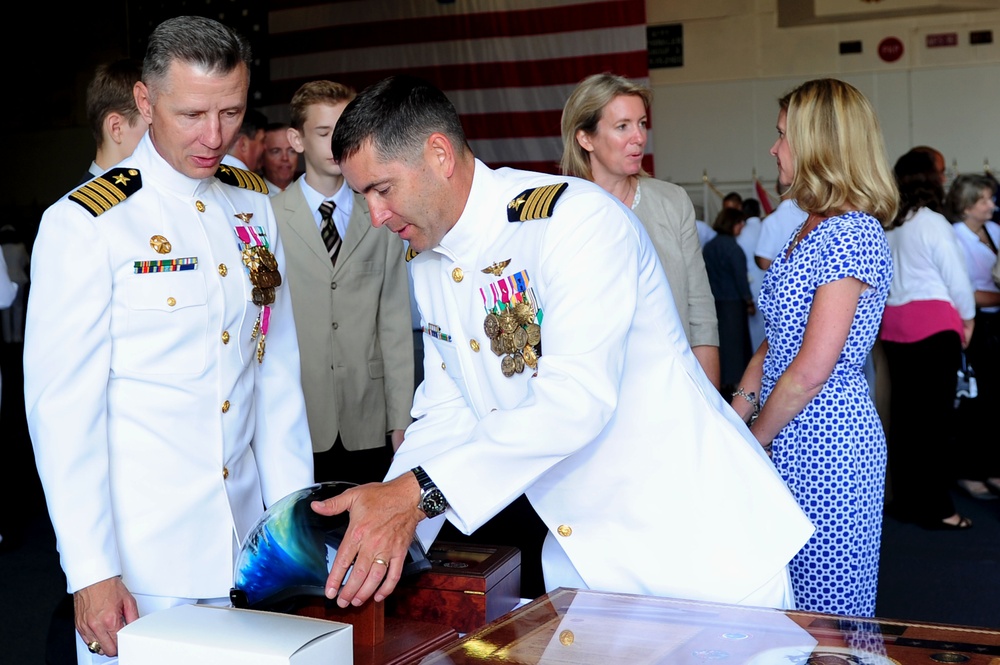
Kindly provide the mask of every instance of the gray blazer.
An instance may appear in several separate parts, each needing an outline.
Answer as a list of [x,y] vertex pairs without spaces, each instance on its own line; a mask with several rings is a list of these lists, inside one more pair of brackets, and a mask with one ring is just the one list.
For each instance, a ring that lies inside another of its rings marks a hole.
[[303,388],[314,453],[330,450],[339,434],[346,450],[362,450],[384,446],[387,431],[408,427],[414,389],[414,360],[408,279],[402,240],[386,229],[373,229],[364,197],[357,195],[336,266],[332,266],[313,214],[302,192],[301,178],[271,199],[285,251],[287,265],[283,271],[292,295],[293,312],[299,342]]

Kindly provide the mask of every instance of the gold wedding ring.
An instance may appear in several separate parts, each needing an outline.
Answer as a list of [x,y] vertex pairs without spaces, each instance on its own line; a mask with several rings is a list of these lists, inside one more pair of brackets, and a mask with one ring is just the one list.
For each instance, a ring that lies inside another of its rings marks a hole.
[[91,653],[96,654],[100,653],[102,649],[100,644],[96,639],[87,644],[88,649]]
[[372,563],[379,564],[380,564],[387,567],[388,568],[389,563],[380,558],[375,558]]

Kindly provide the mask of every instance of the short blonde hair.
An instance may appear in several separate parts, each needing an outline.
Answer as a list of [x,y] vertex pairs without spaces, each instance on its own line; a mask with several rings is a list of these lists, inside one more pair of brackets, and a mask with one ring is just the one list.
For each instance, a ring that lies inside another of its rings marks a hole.
[[[561,129],[563,144],[563,154],[559,165],[563,174],[593,180],[589,153],[576,141],[576,133],[581,130],[591,135],[596,132],[605,107],[615,98],[621,96],[636,96],[642,99],[644,106],[648,109],[651,103],[652,95],[650,90],[623,77],[608,72],[589,76],[579,83],[568,99],[564,107],[561,120]],[[649,176],[644,170],[640,170],[639,176]]]
[[335,105],[341,102],[350,102],[357,96],[353,88],[340,83],[326,80],[316,80],[307,82],[301,85],[294,94],[290,103],[290,127],[302,132],[308,113],[308,108],[313,105],[320,104]]
[[897,187],[887,157],[879,121],[868,99],[854,87],[842,81],[828,78],[806,81],[779,100],[780,107],[786,110],[786,138],[794,160],[794,174],[792,182],[785,196],[795,200],[800,208],[810,213],[828,215],[854,209],[870,213],[885,227],[894,219],[899,202]]

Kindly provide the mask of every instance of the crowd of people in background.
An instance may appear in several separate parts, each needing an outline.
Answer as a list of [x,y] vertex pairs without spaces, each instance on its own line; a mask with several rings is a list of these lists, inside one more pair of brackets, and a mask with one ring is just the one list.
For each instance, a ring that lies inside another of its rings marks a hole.
[[[186,18],[157,28],[143,69],[133,60],[101,65],[88,89],[88,118],[98,150],[79,186],[47,211],[36,242],[25,242],[9,224],[0,229],[0,318],[4,342],[25,345],[26,404],[32,439],[71,592],[76,593],[75,650],[81,664],[116,655],[116,630],[142,612],[189,599],[224,603],[233,542],[269,503],[313,480],[391,481],[328,500],[321,512],[358,508],[359,538],[350,553],[369,557],[347,583],[338,554],[328,588],[347,602],[390,593],[399,575],[386,530],[421,536],[427,493],[443,490],[452,522],[467,534],[522,495],[544,514],[546,583],[763,604],[862,617],[874,616],[883,511],[933,530],[972,528],[950,497],[955,487],[982,501],[1000,498],[1000,461],[994,411],[1000,391],[1000,213],[997,181],[990,173],[947,176],[940,151],[919,145],[890,163],[874,107],[856,88],[834,78],[803,82],[778,101],[774,146],[781,203],[765,217],[758,199],[730,192],[713,220],[700,220],[685,189],[653,177],[643,169],[652,91],[613,73],[594,74],[577,84],[563,107],[560,176],[493,171],[474,158],[445,95],[417,80],[390,78],[362,94],[332,81],[307,82],[291,101],[291,123],[273,123],[246,103],[249,51],[239,36],[211,21]],[[619,470],[624,449],[631,468],[660,463],[688,474],[667,483],[657,468],[614,504],[648,528],[614,531],[620,540],[655,545],[656,516],[638,506],[695,496],[712,472],[727,476],[728,505],[704,495],[695,522],[677,515],[673,529],[743,533],[741,556],[757,551],[768,570],[737,569],[753,583],[735,593],[696,557],[677,558],[686,580],[657,565],[629,568],[605,551],[603,522],[596,540],[562,531],[594,516],[566,513],[566,495],[581,501],[593,486],[578,481]],[[138,481],[128,436],[161,443],[177,437],[152,425],[145,400],[157,400],[162,421],[204,423],[220,453],[224,468],[160,445],[160,458],[201,492],[167,507],[141,499],[174,483]],[[201,87],[213,109],[229,103],[216,150],[193,158],[185,153],[185,132],[158,102]],[[443,294],[475,273],[502,275],[507,255],[525,258],[517,293],[488,296],[470,319]],[[152,555],[142,521],[122,496],[180,524]],[[192,30],[230,56],[205,67],[174,43]],[[410,284],[418,292],[426,361],[414,386]],[[116,260],[77,266],[63,240],[82,231],[91,247]],[[755,492],[771,497],[776,524],[765,530],[745,508]],[[518,202],[545,188],[552,207],[517,219]],[[185,576],[161,574],[165,555],[199,565]],[[183,342],[208,315],[222,337]],[[220,474],[245,505],[234,512],[218,497]],[[168,375],[186,368],[198,377],[180,397]],[[202,235],[197,220],[214,215],[230,233]],[[724,450],[709,467],[690,451],[695,444]],[[560,246],[537,229],[561,233],[570,210],[578,214]],[[589,405],[573,436],[557,435],[583,404]],[[106,445],[96,452],[80,441],[82,422]],[[552,451],[545,459],[523,445],[544,434]],[[171,272],[169,294],[139,274]],[[871,375],[875,353],[884,353],[887,377],[876,383]],[[187,276],[194,267],[213,274],[208,292]],[[587,284],[612,296],[596,314]],[[214,544],[204,528],[211,520],[230,526]],[[485,477],[471,486],[459,479],[478,463]],[[889,391],[885,412],[877,410],[871,386]],[[583,271],[567,243],[601,269]],[[690,419],[716,433],[711,443],[699,439]],[[79,332],[81,320],[87,333],[72,349],[58,342]],[[672,459],[653,449],[669,430]],[[24,335],[30,260],[35,280]],[[379,510],[395,516],[378,526],[367,516]],[[396,509],[416,495],[422,513]],[[117,203],[99,200],[110,185],[120,195]],[[536,297],[551,291],[544,320]],[[132,265],[136,245],[153,254]],[[480,257],[478,233],[493,239]],[[128,327],[116,317],[138,307]],[[143,172],[134,184],[120,165]],[[486,430],[484,420],[513,425]]]

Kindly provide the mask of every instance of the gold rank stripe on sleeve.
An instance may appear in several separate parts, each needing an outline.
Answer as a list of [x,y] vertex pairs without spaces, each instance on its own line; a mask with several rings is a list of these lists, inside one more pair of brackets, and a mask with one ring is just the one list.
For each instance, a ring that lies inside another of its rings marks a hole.
[[94,178],[70,194],[69,199],[80,205],[90,212],[94,217],[101,215],[139,190],[142,186],[140,173],[137,169],[121,168],[113,168],[102,175]]
[[526,190],[513,199],[508,205],[508,222],[520,222],[551,217],[555,204],[564,191],[568,188],[568,183],[564,182]]
[[216,178],[225,183],[230,185],[264,194],[268,194],[268,188],[263,178],[259,175],[253,172],[224,164],[221,164],[215,175]]

